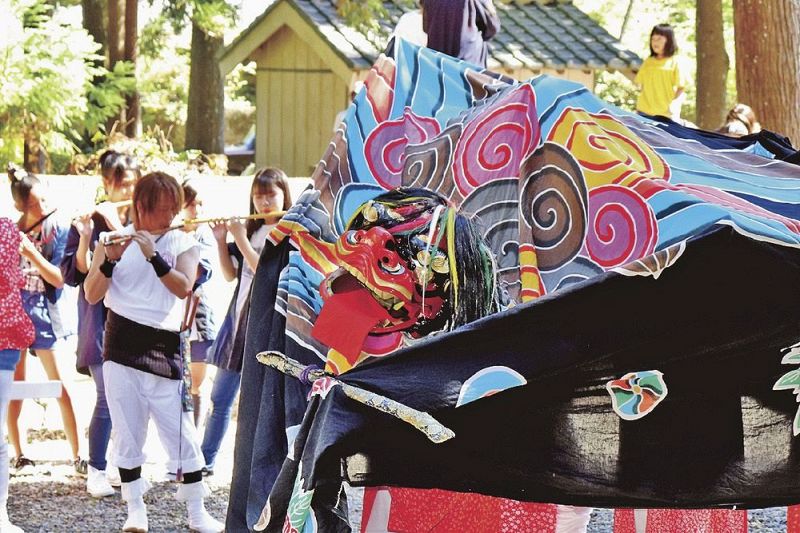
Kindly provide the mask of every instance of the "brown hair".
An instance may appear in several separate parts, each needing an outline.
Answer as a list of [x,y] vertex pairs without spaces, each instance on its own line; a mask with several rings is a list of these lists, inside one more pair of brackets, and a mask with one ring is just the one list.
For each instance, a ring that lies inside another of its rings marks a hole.
[[[258,170],[255,175],[251,186],[250,197],[250,205],[249,214],[256,214],[255,206],[252,197],[258,192],[265,192],[273,187],[279,188],[283,193],[283,203],[282,210],[287,211],[293,204],[287,176],[281,169],[274,167],[267,167]],[[248,220],[246,225],[248,239],[266,222],[262,219],[255,219],[253,220]]]
[[152,172],[139,179],[134,187],[133,196],[132,216],[134,223],[138,222],[140,205],[146,212],[153,212],[162,198],[166,197],[170,199],[172,203],[173,216],[178,215],[184,204],[184,197],[183,190],[175,178],[163,172]]
[[727,114],[725,122],[718,132],[731,136],[740,136],[761,132],[761,125],[757,120],[755,114],[750,106],[738,102]]
[[185,179],[181,185],[183,192],[184,196],[183,205],[182,203],[184,209],[192,202],[197,198],[198,194],[197,190],[190,179]]
[[140,169],[135,159],[131,156],[120,153],[113,150],[107,150],[99,157],[101,175],[105,182],[119,185],[130,172],[135,179],[139,179],[141,175]]

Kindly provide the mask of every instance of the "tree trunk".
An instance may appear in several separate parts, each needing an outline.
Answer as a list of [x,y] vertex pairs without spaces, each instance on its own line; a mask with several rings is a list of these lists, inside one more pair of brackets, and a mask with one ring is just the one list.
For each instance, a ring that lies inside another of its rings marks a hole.
[[[123,60],[123,47],[122,43],[124,18],[124,10],[122,9],[121,0],[108,0],[107,5],[107,46],[109,63],[109,69],[113,69],[117,62]],[[116,123],[124,124],[126,112],[124,106],[117,117],[110,117],[106,125],[106,129],[109,133]]]
[[797,145],[800,141],[800,55],[800,3],[796,0],[733,0],[734,14],[737,89],[739,102],[750,105],[764,128],[786,135]]
[[46,154],[37,135],[31,131],[24,132],[24,167],[26,171],[36,174],[44,173],[47,167],[47,159]]
[[726,82],[729,65],[729,59],[726,52],[723,31],[722,4],[721,0],[697,0],[696,9],[696,35],[703,37],[697,39],[696,48],[697,65],[696,80],[697,84],[696,101],[696,120],[699,127],[703,129],[712,130],[719,128],[722,124],[727,111],[726,92]]
[[630,20],[633,9],[634,3],[635,0],[628,0],[628,3],[623,20],[621,25],[618,39],[621,41],[627,30],[628,24]]
[[223,153],[224,99],[224,84],[215,55],[223,45],[223,36],[214,37],[204,32],[197,24],[193,23],[192,30],[188,100],[185,145],[185,149],[198,149],[207,154]]
[[96,52],[100,55],[105,55],[107,46],[106,41],[105,19],[104,12],[104,4],[103,0],[82,0],[82,10],[83,26],[93,38],[102,47]]
[[[138,5],[137,0],[125,0],[125,20],[124,59],[134,65],[134,77],[137,58],[138,26]],[[139,95],[138,90],[134,90],[132,94],[127,97],[127,105],[126,124],[125,131],[127,136],[137,138],[141,133],[141,125],[139,99]]]

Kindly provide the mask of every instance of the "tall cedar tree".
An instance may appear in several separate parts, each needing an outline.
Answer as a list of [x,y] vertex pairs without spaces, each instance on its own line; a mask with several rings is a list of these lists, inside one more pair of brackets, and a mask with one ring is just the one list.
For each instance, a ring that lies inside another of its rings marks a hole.
[[696,9],[696,48],[697,66],[696,79],[697,83],[696,104],[697,115],[696,120],[699,127],[711,130],[715,129],[722,125],[727,110],[726,95],[726,82],[729,65],[729,59],[725,49],[723,30],[722,0],[697,0]]
[[733,0],[734,15],[737,93],[739,101],[750,105],[764,128],[781,133],[789,137],[795,146],[800,145],[800,59],[800,0]]
[[207,31],[197,22],[193,20],[190,59],[190,73],[187,110],[185,149],[198,149],[205,153],[222,153],[224,148],[224,81],[215,55],[223,47],[223,38],[221,34],[215,35]]
[[[138,28],[138,0],[125,0],[125,13],[124,24],[125,30],[123,54],[123,59],[135,66],[137,58]],[[140,135],[141,131],[141,116],[139,102],[139,94],[136,89],[127,98],[127,103],[125,133],[130,137],[136,137]]]

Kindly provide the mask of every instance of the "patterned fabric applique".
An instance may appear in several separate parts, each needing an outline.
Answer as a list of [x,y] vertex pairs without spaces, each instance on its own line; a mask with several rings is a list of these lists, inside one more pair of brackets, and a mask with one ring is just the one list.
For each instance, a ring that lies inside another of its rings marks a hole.
[[650,413],[667,395],[668,391],[661,372],[656,370],[629,373],[619,379],[609,381],[605,386],[611,396],[614,411],[624,420],[637,420]]
[[[792,390],[793,394],[798,395],[798,400],[800,403],[800,369],[794,369],[781,377],[773,386],[773,390]],[[783,364],[800,364],[800,342],[787,348],[781,362]],[[800,406],[793,421],[793,436],[800,434]]]

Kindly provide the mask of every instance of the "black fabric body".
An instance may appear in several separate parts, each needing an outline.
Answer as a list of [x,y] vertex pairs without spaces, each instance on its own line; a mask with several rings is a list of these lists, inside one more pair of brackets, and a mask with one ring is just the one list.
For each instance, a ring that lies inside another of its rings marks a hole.
[[180,338],[178,333],[159,329],[137,323],[115,313],[109,309],[107,313],[103,351],[103,357],[105,361],[110,361],[165,378],[177,380],[182,378],[180,363]]
[[[340,457],[362,454],[349,462],[349,478],[357,484],[440,488],[477,492],[521,500],[605,507],[760,507],[800,503],[800,441],[792,437],[792,421],[798,405],[791,391],[772,391],[774,382],[793,367],[781,364],[781,349],[800,340],[800,250],[753,241],[725,228],[690,242],[682,257],[657,280],[609,273],[393,355],[347,373],[342,379],[430,413],[455,432],[456,438],[441,445],[432,444],[410,426],[352,404],[354,427],[334,442]],[[631,371],[662,370],[669,392],[665,400],[643,419],[628,422],[615,415],[605,383]],[[458,408],[446,407],[458,393],[459,382],[489,364],[510,366],[526,377],[528,384]],[[328,422],[341,428],[342,420]]]
[[[233,480],[227,526],[231,531],[245,530],[256,522],[271,492],[269,531],[279,531],[299,468],[305,490],[315,489],[312,507],[321,531],[346,531],[338,489],[343,477],[355,485],[435,488],[478,493],[528,501],[604,507],[763,507],[800,503],[800,442],[792,436],[792,420],[798,407],[792,391],[772,391],[773,384],[793,367],[781,364],[781,349],[800,341],[800,250],[751,240],[722,225],[716,231],[690,240],[681,258],[657,278],[610,272],[430,339],[353,369],[339,377],[343,381],[429,413],[456,433],[455,439],[435,445],[412,426],[347,398],[338,386],[324,398],[307,399],[308,387],[254,361],[256,352],[274,348],[307,365],[321,361],[284,335],[284,316],[274,311],[276,278],[287,261],[287,244],[264,254],[255,280],[244,365]],[[631,371],[661,370],[670,393],[651,413],[636,421],[623,421],[613,410],[606,383]],[[528,384],[455,408],[461,384],[481,369],[496,365],[508,366],[524,376]],[[287,458],[286,436],[279,428],[299,425],[293,459]]]

